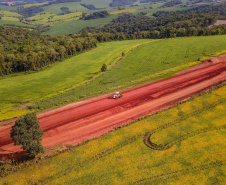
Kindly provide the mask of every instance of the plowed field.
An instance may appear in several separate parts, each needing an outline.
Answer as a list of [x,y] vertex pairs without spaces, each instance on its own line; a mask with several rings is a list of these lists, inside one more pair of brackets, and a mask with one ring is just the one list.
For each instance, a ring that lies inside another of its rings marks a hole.
[[[176,103],[186,99],[199,92],[226,81],[226,62],[221,62],[217,63],[213,63],[209,66],[205,67],[169,78],[161,81],[136,88],[128,91],[122,92],[123,96],[122,98],[115,100],[108,96],[103,98],[90,100],[78,103],[73,106],[67,106],[54,111],[51,111],[44,113],[38,115],[41,127],[45,132],[42,143],[45,147],[50,147],[62,144],[77,144],[83,141],[102,135],[119,126],[130,122],[148,114],[152,114],[160,110],[168,108]],[[14,154],[17,152],[21,152],[20,147],[14,146],[10,136],[11,125],[0,128],[0,158],[9,155]]]

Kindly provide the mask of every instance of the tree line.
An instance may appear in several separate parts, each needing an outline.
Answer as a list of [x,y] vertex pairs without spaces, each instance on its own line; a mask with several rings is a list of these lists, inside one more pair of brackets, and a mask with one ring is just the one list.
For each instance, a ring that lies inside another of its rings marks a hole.
[[101,18],[105,18],[110,15],[107,11],[104,10],[104,11],[95,12],[85,16],[84,19],[84,20],[88,20]]
[[[162,38],[190,36],[214,35],[219,34],[225,34],[226,30],[224,25],[214,26],[210,26],[218,19],[224,19],[226,16],[226,3],[221,5],[213,6],[207,6],[186,11],[179,11],[174,13],[164,12],[163,11],[155,13],[156,18],[153,18],[140,14],[135,15],[131,14],[125,14],[115,19],[108,24],[104,26],[100,27],[93,27],[87,28],[89,32],[95,32],[99,33],[103,32],[118,33],[131,34],[140,35],[141,32],[148,33],[148,38]],[[203,13],[211,11],[209,13]]]
[[0,27],[0,76],[18,72],[33,70],[37,70],[45,66],[61,60],[68,57],[68,56],[75,55],[91,48],[96,47],[98,41],[93,37],[84,37],[79,34],[75,34],[70,36],[57,37],[49,36],[44,36],[40,35],[37,31],[30,31],[27,29],[8,27]]

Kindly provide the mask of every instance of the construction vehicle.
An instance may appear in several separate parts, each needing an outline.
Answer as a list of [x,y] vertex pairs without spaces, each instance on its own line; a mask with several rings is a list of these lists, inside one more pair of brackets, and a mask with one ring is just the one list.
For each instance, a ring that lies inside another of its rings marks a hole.
[[121,96],[123,95],[118,92],[117,92],[113,95],[113,99],[117,99],[123,97]]

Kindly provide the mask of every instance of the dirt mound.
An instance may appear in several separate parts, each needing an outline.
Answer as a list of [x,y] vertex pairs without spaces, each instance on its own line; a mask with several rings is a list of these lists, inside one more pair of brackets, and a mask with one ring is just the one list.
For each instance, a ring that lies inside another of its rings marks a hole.
[[[225,61],[220,63],[212,63],[211,65],[205,66],[199,69],[188,72],[154,83],[123,92],[123,98],[115,100],[107,97],[85,101],[78,104],[74,104],[74,106],[70,106],[38,115],[41,127],[45,132],[42,143],[46,147],[50,147],[62,144],[77,144],[88,139],[95,138],[108,132],[118,126],[123,125],[146,115],[155,113],[160,110],[168,108],[176,103],[188,98],[197,93],[211,87],[211,86],[219,84],[226,80],[226,65]],[[8,125],[0,128],[0,158],[4,158],[4,157],[21,151],[18,146],[14,146],[9,134],[12,125]]]
[[225,62],[226,60],[226,54],[224,54],[217,57],[214,57],[210,59],[211,62],[216,63]]

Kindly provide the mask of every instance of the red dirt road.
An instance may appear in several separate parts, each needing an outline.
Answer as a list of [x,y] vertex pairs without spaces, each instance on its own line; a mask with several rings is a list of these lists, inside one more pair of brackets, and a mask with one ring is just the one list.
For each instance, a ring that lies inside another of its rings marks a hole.
[[[115,100],[108,97],[98,99],[94,99],[78,103],[73,106],[69,106],[65,108],[61,108],[56,111],[51,111],[44,113],[38,115],[41,127],[45,132],[42,143],[45,147],[50,147],[62,144],[77,144],[81,142],[104,134],[118,126],[123,125],[146,115],[155,113],[160,110],[165,109],[183,100],[188,98],[197,93],[209,88],[214,85],[218,85],[226,80],[226,62],[220,62],[218,63],[214,63],[205,67],[170,78],[154,83],[123,92],[123,98]],[[2,159],[6,156],[17,152],[21,152],[20,147],[14,146],[9,134],[12,125],[0,127],[0,159]]]

